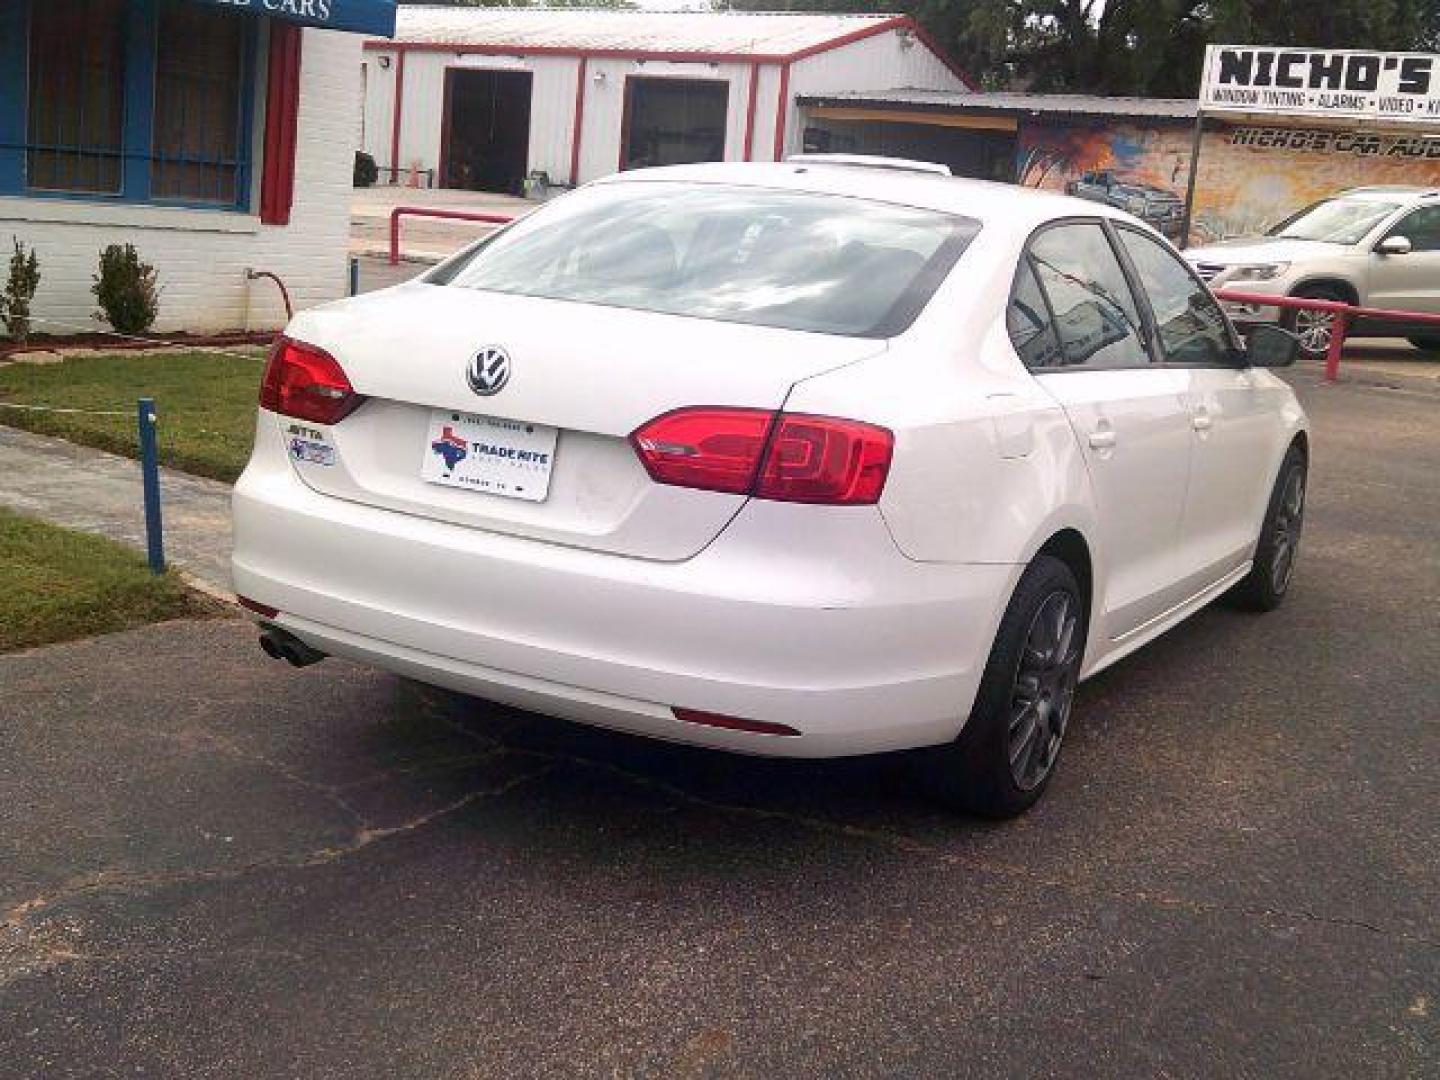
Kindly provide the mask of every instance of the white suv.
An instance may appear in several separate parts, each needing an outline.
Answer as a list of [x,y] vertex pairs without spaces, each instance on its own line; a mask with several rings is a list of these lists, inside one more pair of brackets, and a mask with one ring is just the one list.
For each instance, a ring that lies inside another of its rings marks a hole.
[[254,455],[234,491],[234,586],[262,625],[266,652],[302,665],[332,653],[516,706],[635,733],[743,753],[821,757],[925,747],[939,787],[961,804],[989,814],[1016,814],[1040,795],[1056,763],[1078,680],[1107,667],[1229,590],[1257,609],[1278,605],[1291,581],[1303,512],[1308,447],[1305,417],[1287,385],[1264,368],[1293,360],[1294,338],[1267,327],[1242,351],[1215,300],[1168,243],[1118,209],[1019,188],[846,164],[800,162],[769,165],[717,164],[628,172],[552,201],[412,283],[299,314],[273,351],[264,377]]
[[[1355,188],[1309,206],[1272,228],[1265,237],[1235,239],[1188,250],[1184,253],[1211,288],[1332,300],[1388,310],[1440,314],[1440,189],[1387,186]],[[1329,348],[1333,319],[1329,313],[1291,310],[1277,317],[1276,308],[1233,304],[1226,306],[1233,319],[1243,326],[1277,319],[1296,332],[1305,350],[1315,356]],[[1351,329],[1357,335],[1406,337],[1419,349],[1440,349],[1440,325],[1360,320]]]

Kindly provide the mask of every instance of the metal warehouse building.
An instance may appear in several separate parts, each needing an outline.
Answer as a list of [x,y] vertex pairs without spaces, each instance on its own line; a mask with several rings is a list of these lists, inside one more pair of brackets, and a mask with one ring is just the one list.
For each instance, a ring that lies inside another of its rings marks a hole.
[[543,171],[552,184],[579,184],[625,168],[713,160],[775,160],[801,148],[796,97],[830,92],[910,88],[967,92],[970,84],[911,19],[906,16],[616,11],[557,9],[401,7],[395,41],[370,41],[365,48],[363,145],[381,167],[383,179],[518,194],[528,174]]

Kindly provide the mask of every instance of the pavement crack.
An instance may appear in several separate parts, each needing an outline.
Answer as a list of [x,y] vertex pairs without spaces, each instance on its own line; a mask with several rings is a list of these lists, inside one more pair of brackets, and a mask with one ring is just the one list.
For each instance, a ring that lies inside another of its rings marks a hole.
[[362,778],[335,785],[333,789],[338,792],[352,791],[399,778],[409,779],[441,775],[488,762],[508,751],[501,749],[489,749],[478,753],[440,757],[384,770]]
[[511,752],[610,774],[636,786],[657,791],[684,803],[718,813],[788,823],[809,830],[888,846],[904,853],[931,857],[947,865],[963,866],[968,869],[1092,899],[1144,904],[1155,908],[1186,911],[1192,914],[1236,914],[1250,917],[1287,919],[1361,931],[1432,949],[1440,949],[1440,941],[1420,935],[1380,926],[1358,919],[1325,916],[1302,910],[1236,905],[1194,899],[1168,894],[1091,888],[1073,880],[1038,873],[1015,864],[959,853],[891,830],[865,827],[800,813],[708,799],[669,782],[604,761],[578,755],[512,747]]
[[1289,909],[1265,907],[1246,907],[1238,909],[1248,915],[1297,921],[1304,921],[1341,928],[1361,930],[1385,937],[1394,938],[1440,951],[1440,940],[1401,931],[1396,931],[1362,920],[1352,918],[1322,915],[1305,909]]
[[293,784],[318,794],[344,813],[362,829],[368,827],[369,820],[344,797],[339,786],[316,781],[299,774],[283,764],[261,753],[243,748],[227,737],[212,731],[205,734],[207,738],[226,752],[242,760],[249,760],[266,768]]
[[229,737],[208,729],[175,733],[150,729],[141,733],[149,737],[175,743],[187,749],[207,749],[258,765],[272,772],[288,782],[317,794],[337,807],[361,829],[370,824],[362,813],[349,803],[342,793],[344,786],[328,784],[308,778],[263,753],[245,748]]
[[121,870],[107,870],[73,880],[52,893],[43,893],[10,907],[0,918],[0,928],[16,934],[39,913],[88,895],[121,891],[143,891],[180,885],[235,880],[268,870],[306,868],[337,862],[391,837],[414,833],[483,799],[499,798],[553,770],[553,763],[519,774],[500,784],[474,790],[439,807],[392,826],[363,826],[345,842],[300,853],[255,860],[230,866],[204,867],[156,872],[133,872]]

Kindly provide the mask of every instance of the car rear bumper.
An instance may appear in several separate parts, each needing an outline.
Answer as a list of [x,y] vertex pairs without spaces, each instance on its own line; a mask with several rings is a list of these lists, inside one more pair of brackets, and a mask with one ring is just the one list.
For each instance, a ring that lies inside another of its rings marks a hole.
[[[321,495],[301,483],[278,445],[261,445],[234,493],[236,592],[280,612],[273,622],[316,648],[449,688],[561,717],[659,738],[757,754],[820,758],[942,743],[956,736],[970,708],[1003,606],[1021,569],[1013,566],[933,564],[910,561],[895,546],[875,507],[824,508],[754,501],[698,556],[679,562],[658,562],[578,549],[428,520]],[[674,706],[788,726],[799,736],[759,734],[681,723],[671,711]]]

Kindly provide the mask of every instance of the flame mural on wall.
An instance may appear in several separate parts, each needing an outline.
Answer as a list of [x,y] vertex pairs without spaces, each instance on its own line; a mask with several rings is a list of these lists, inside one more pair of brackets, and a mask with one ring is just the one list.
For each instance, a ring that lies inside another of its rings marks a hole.
[[[1348,132],[1330,128],[1286,128],[1273,125],[1223,125],[1207,131],[1202,142],[1190,236],[1192,244],[1261,233],[1307,205],[1350,187],[1381,184],[1440,185],[1440,138],[1406,131]],[[1022,124],[1017,140],[1016,181],[1027,186],[1094,196],[1080,181],[1088,173],[1111,171],[1129,187],[1155,189],[1183,200],[1188,182],[1192,131],[1181,125],[1147,127],[1139,124],[1044,126]]]
[[1151,128],[1122,124],[1103,128],[1087,127],[1023,127],[1017,139],[1017,179],[1022,185],[1064,191],[1067,185],[1087,172],[1111,170],[1135,181],[1183,195],[1188,179],[1189,131],[1177,127]]

